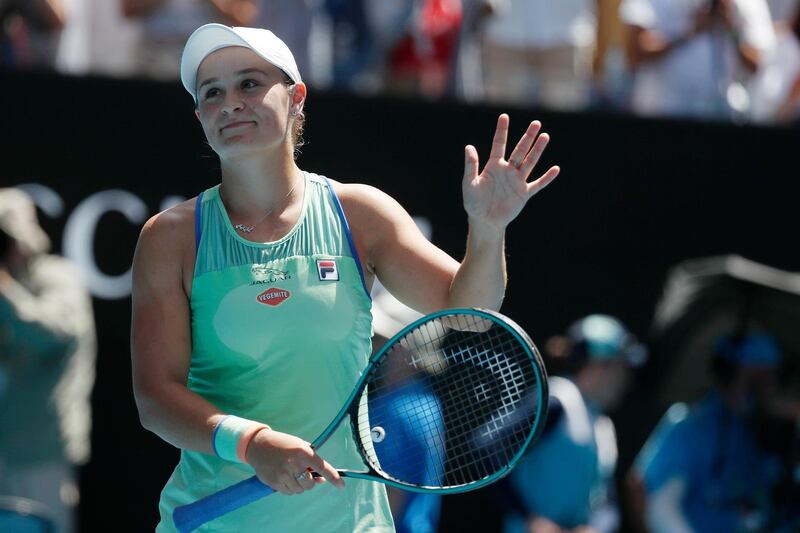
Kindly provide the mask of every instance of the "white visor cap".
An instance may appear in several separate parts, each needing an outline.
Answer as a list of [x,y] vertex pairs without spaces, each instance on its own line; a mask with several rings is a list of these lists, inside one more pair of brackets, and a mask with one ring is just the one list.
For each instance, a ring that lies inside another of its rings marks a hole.
[[210,54],[217,50],[232,46],[240,46],[248,48],[268,62],[284,71],[294,83],[303,83],[292,53],[286,44],[272,32],[266,29],[242,27],[231,27],[217,23],[209,23],[198,28],[188,39],[183,52],[181,62],[181,82],[197,103],[197,75],[200,64]]

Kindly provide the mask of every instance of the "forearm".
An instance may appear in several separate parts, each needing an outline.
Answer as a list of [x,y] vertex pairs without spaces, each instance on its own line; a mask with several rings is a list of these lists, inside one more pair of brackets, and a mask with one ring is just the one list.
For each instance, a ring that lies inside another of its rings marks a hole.
[[737,54],[741,63],[749,73],[753,73],[758,70],[760,63],[760,53],[756,48],[743,42],[739,38],[735,37]]
[[628,51],[629,61],[633,67],[656,60],[668,54],[688,41],[693,35],[692,31],[671,39],[660,33],[648,30],[640,29],[632,30],[629,38]]
[[500,308],[504,297],[506,284],[505,237],[504,231],[493,228],[480,227],[470,223],[465,256],[455,275],[450,287],[448,307],[479,307],[496,310]]
[[135,386],[135,396],[141,422],[143,426],[177,448],[197,451],[214,455],[213,432],[217,424],[225,415],[212,404],[180,383],[168,383],[152,387]]

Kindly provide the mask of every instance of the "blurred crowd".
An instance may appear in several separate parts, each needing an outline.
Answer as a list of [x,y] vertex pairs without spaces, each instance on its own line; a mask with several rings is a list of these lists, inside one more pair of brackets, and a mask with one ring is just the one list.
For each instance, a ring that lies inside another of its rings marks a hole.
[[231,25],[268,27],[292,48],[304,77],[314,87],[421,96],[428,99],[448,98],[571,111],[589,109],[628,110],[640,115],[701,118],[763,123],[792,122],[800,117],[800,0],[479,0],[0,0],[0,62],[4,67],[50,69],[75,76],[88,74],[177,80],[180,54],[188,35],[202,23],[214,21]]

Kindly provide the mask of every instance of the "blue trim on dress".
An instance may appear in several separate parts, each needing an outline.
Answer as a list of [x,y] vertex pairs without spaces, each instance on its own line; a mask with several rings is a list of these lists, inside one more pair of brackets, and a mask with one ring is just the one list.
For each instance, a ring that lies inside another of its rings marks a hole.
[[202,214],[202,203],[203,191],[197,197],[195,209],[195,231],[196,251],[199,250],[199,246],[201,237],[202,227],[202,222],[201,218]]
[[367,287],[364,274],[359,256],[353,240],[350,228],[340,202],[330,182],[327,177],[321,176],[325,181],[329,190],[330,194],[343,225],[349,246],[359,272],[364,290],[369,299],[372,300],[370,292]]

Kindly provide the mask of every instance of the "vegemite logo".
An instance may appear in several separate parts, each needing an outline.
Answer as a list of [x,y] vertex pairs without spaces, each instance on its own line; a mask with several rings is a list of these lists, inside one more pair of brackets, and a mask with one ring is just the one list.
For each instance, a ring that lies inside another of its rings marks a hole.
[[256,298],[259,303],[272,306],[278,306],[290,297],[291,295],[290,291],[274,287],[259,294]]
[[337,265],[334,260],[317,260],[318,273],[320,281],[339,281],[339,275]]

